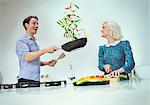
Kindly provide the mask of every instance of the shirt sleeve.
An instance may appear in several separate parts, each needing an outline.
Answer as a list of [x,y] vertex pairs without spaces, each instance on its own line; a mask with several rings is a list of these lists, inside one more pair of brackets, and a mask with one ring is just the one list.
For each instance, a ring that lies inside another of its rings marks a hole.
[[18,56],[19,57],[24,57],[25,55],[26,54],[31,51],[30,50],[30,49],[26,42],[21,40],[18,40],[16,44],[16,53]]
[[103,47],[101,45],[99,48],[98,59],[98,63],[99,61],[98,66],[99,70],[104,71],[104,67],[103,69],[104,63],[104,58],[103,60],[104,54]]
[[127,74],[128,73],[132,71],[131,70],[134,68],[135,64],[132,51],[129,41],[125,41],[125,43],[123,47],[124,48],[125,60],[125,66],[124,64],[123,68]]

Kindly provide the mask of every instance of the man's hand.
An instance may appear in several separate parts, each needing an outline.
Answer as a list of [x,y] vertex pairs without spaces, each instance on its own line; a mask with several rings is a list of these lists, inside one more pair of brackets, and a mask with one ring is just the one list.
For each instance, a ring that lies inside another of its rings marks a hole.
[[45,49],[46,54],[47,53],[52,53],[58,50],[58,48],[54,46],[51,46]]
[[57,60],[52,60],[48,62],[48,65],[51,67],[55,66],[55,65],[57,62]]
[[106,64],[105,66],[104,64],[104,69],[106,73],[110,73],[112,71],[112,67],[110,65]]

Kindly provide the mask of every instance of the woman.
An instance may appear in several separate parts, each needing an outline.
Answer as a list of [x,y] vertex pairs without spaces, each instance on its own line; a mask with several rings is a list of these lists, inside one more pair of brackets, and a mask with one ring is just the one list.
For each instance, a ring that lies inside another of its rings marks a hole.
[[112,21],[107,21],[103,23],[102,28],[101,30],[102,34],[101,36],[107,40],[107,44],[103,45],[104,46],[99,46],[99,63],[98,67],[100,70],[105,72],[105,74],[111,74],[112,77],[119,77],[121,73],[122,74],[126,74],[130,73],[133,68],[134,68],[135,64],[134,60],[133,55],[129,41],[125,40],[126,41],[121,41],[122,37],[123,38],[120,27],[116,22]]

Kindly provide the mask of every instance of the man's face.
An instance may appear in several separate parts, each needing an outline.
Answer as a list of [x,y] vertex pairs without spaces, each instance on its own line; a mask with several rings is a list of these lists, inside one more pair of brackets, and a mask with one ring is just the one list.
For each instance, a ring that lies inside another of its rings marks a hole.
[[26,29],[29,34],[33,35],[37,33],[38,25],[38,20],[34,18],[31,18],[29,22],[30,23],[25,23]]

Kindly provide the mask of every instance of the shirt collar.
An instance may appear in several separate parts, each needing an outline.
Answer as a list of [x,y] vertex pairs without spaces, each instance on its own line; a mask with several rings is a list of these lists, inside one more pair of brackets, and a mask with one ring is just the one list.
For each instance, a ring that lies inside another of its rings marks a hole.
[[113,43],[104,45],[107,47],[119,45],[118,44],[122,41],[120,40],[116,41]]
[[30,40],[36,40],[36,38],[31,36],[32,35],[25,34],[26,37]]

